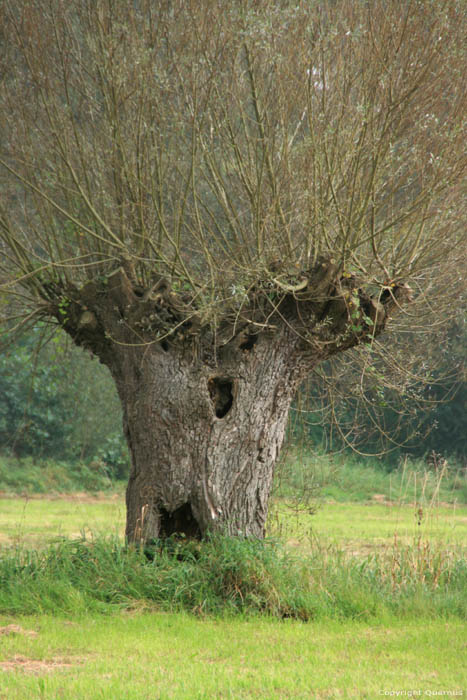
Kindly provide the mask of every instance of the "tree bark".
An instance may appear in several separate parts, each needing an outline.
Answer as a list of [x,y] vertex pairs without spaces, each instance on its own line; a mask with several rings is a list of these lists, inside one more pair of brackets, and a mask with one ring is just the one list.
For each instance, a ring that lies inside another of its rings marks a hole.
[[124,413],[124,428],[131,455],[131,469],[127,493],[127,540],[146,541],[179,533],[198,538],[213,530],[263,538],[274,468],[283,440],[289,408],[301,380],[323,359],[363,342],[371,342],[384,328],[387,320],[410,296],[410,289],[405,285],[387,287],[376,299],[367,294],[352,275],[341,275],[333,261],[321,261],[297,283],[269,280],[250,287],[248,303],[218,324],[209,324],[193,303],[193,299],[173,290],[163,277],[144,288],[136,282],[131,266],[123,265],[103,280],[88,281],[81,289],[50,284],[44,290],[51,300],[52,313],[77,344],[88,348],[108,366],[116,382]]
[[124,427],[131,454],[131,470],[127,492],[127,520],[126,535],[129,541],[146,541],[180,532],[190,537],[203,537],[209,530],[263,538],[274,468],[283,440],[289,408],[300,378],[300,369],[291,352],[293,341],[282,336],[273,343],[266,337],[260,339],[250,349],[238,350],[242,356],[239,360],[219,357],[215,368],[196,361],[185,352],[164,351],[158,343],[141,354],[133,354],[134,364],[125,353],[125,367],[114,367],[114,374],[124,411]]

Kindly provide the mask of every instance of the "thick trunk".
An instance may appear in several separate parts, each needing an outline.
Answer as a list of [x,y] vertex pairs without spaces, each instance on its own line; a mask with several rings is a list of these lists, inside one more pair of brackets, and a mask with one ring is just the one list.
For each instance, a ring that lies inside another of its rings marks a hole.
[[136,364],[131,359],[131,353],[125,352],[125,364],[119,367],[117,383],[124,410],[124,423],[132,460],[131,472],[127,492],[127,539],[144,541],[177,533],[199,538],[211,530],[263,538],[274,467],[283,440],[288,411],[300,377],[299,368],[292,363],[290,348],[281,337],[272,345],[267,338],[242,351],[244,357],[240,362],[219,358],[215,370],[189,356],[163,350],[159,344],[147,348]]
[[124,427],[130,449],[132,463],[127,495],[127,539],[144,541],[177,533],[199,538],[211,530],[263,537],[274,466],[283,440],[289,406],[301,379],[321,360],[363,342],[371,342],[384,329],[387,320],[411,294],[407,285],[385,287],[375,299],[359,287],[359,281],[347,272],[342,277],[333,260],[321,260],[297,282],[271,277],[250,286],[243,296],[240,309],[237,300],[220,322],[206,320],[203,310],[196,307],[197,297],[174,290],[166,278],[158,278],[147,288],[136,282],[134,267],[127,260],[103,280],[90,281],[80,289],[50,283],[43,292],[52,299],[51,310],[76,343],[92,350],[109,368],[115,379],[124,411]]

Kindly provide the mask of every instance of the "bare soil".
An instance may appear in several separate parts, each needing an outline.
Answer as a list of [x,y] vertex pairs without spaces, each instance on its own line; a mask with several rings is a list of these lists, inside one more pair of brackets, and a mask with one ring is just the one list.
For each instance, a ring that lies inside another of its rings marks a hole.
[[0,670],[7,671],[18,671],[29,674],[38,675],[45,673],[69,669],[72,668],[84,660],[77,658],[70,659],[66,657],[56,657],[46,660],[41,660],[31,659],[20,655],[16,655],[9,660],[0,662]]
[[15,635],[19,634],[31,637],[36,637],[38,633],[33,630],[27,630],[18,625],[15,624],[11,624],[6,626],[0,627],[0,635]]

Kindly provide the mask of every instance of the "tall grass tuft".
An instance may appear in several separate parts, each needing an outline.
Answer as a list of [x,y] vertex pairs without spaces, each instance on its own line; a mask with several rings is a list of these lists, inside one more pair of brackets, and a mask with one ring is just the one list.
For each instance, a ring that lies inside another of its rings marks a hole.
[[186,610],[199,615],[264,614],[281,618],[289,617],[308,620],[328,617],[370,619],[392,616],[409,617],[414,615],[467,617],[467,565],[460,552],[447,552],[421,542],[411,547],[400,546],[396,540],[391,550],[363,559],[355,559],[335,549],[316,546],[309,556],[296,556],[274,541],[258,541],[216,536],[202,543],[173,539],[142,549],[126,546],[116,538],[83,538],[60,541],[41,551],[22,549],[4,551],[0,557],[0,613],[25,614],[44,612],[75,614],[91,611],[107,613],[117,609],[146,606],[168,611]]

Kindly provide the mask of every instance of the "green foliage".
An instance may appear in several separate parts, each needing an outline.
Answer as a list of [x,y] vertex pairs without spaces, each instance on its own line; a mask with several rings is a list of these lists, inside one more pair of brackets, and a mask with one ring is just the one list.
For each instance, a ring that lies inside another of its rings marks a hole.
[[87,539],[83,536],[80,540],[64,540],[42,551],[32,550],[5,551],[0,559],[0,612],[7,614],[107,612],[144,603],[168,611],[187,611],[198,614],[265,614],[280,618],[297,618],[303,620],[324,618],[347,619],[371,619],[394,615],[404,617],[417,616],[422,606],[426,616],[467,616],[467,567],[460,553],[448,556],[437,546],[396,548],[387,554],[360,559],[351,558],[336,550],[316,550],[304,558],[295,556],[275,542],[216,537],[202,543],[172,539],[143,550],[124,546],[116,539]]
[[447,381],[427,387],[426,394],[428,399],[433,402],[431,410],[421,417],[420,433],[425,435],[424,439],[411,449],[412,454],[419,455],[424,452],[433,452],[440,453],[445,457],[454,456],[467,465],[467,432],[464,418],[467,414],[467,382],[464,378],[461,381],[453,380]]
[[107,473],[110,478],[114,479],[125,480],[128,476],[128,453],[126,444],[123,438],[122,431],[108,435],[102,442],[102,445],[98,448],[94,459],[91,464],[95,469],[101,467],[104,472]]
[[40,455],[57,454],[70,439],[72,434],[72,403],[67,401],[65,392],[60,390],[60,385],[65,386],[67,382],[66,373],[62,366],[39,361],[33,344],[39,340],[38,334],[32,334],[17,343],[4,354],[0,355],[0,394],[2,398],[0,405],[0,444],[19,455],[35,454]]
[[51,458],[57,461],[83,462],[99,467],[113,478],[125,478],[128,472],[128,455],[121,427],[121,410],[113,382],[106,368],[91,359],[80,349],[69,346],[63,333],[57,333],[48,344],[38,347],[44,335],[44,329],[38,328],[8,348],[0,357],[0,428],[0,452],[21,457],[31,456],[36,460]]
[[[440,342],[421,346],[421,340],[409,333],[392,341],[400,343],[398,363],[404,363],[406,358],[414,354],[419,358],[412,368],[412,379],[402,387],[397,382],[391,386],[391,378],[372,354],[370,346],[360,349],[361,370],[342,364],[323,363],[320,373],[301,388],[291,413],[289,435],[292,441],[313,445],[322,451],[345,450],[350,455],[354,448],[362,455],[383,455],[385,464],[391,464],[394,469],[403,457],[409,456],[413,459],[423,458],[434,452],[451,461],[467,465],[467,432],[464,427],[467,408],[467,386],[465,368],[465,348],[467,339],[464,318],[450,323]],[[395,349],[390,346],[388,354]]]
[[395,469],[405,455],[415,460],[427,457],[434,452],[449,460],[465,466],[467,462],[467,433],[465,429],[465,417],[467,409],[467,383],[444,380],[438,385],[429,385],[420,396],[407,406],[402,406],[396,393],[375,385],[372,391],[374,401],[377,405],[374,411],[362,411],[363,402],[359,396],[333,406],[333,415],[323,411],[320,401],[317,397],[310,396],[306,416],[292,412],[289,427],[289,440],[294,444],[299,443],[322,452],[345,452],[347,459],[356,453],[362,461],[366,454],[372,464],[379,455],[378,464]]

